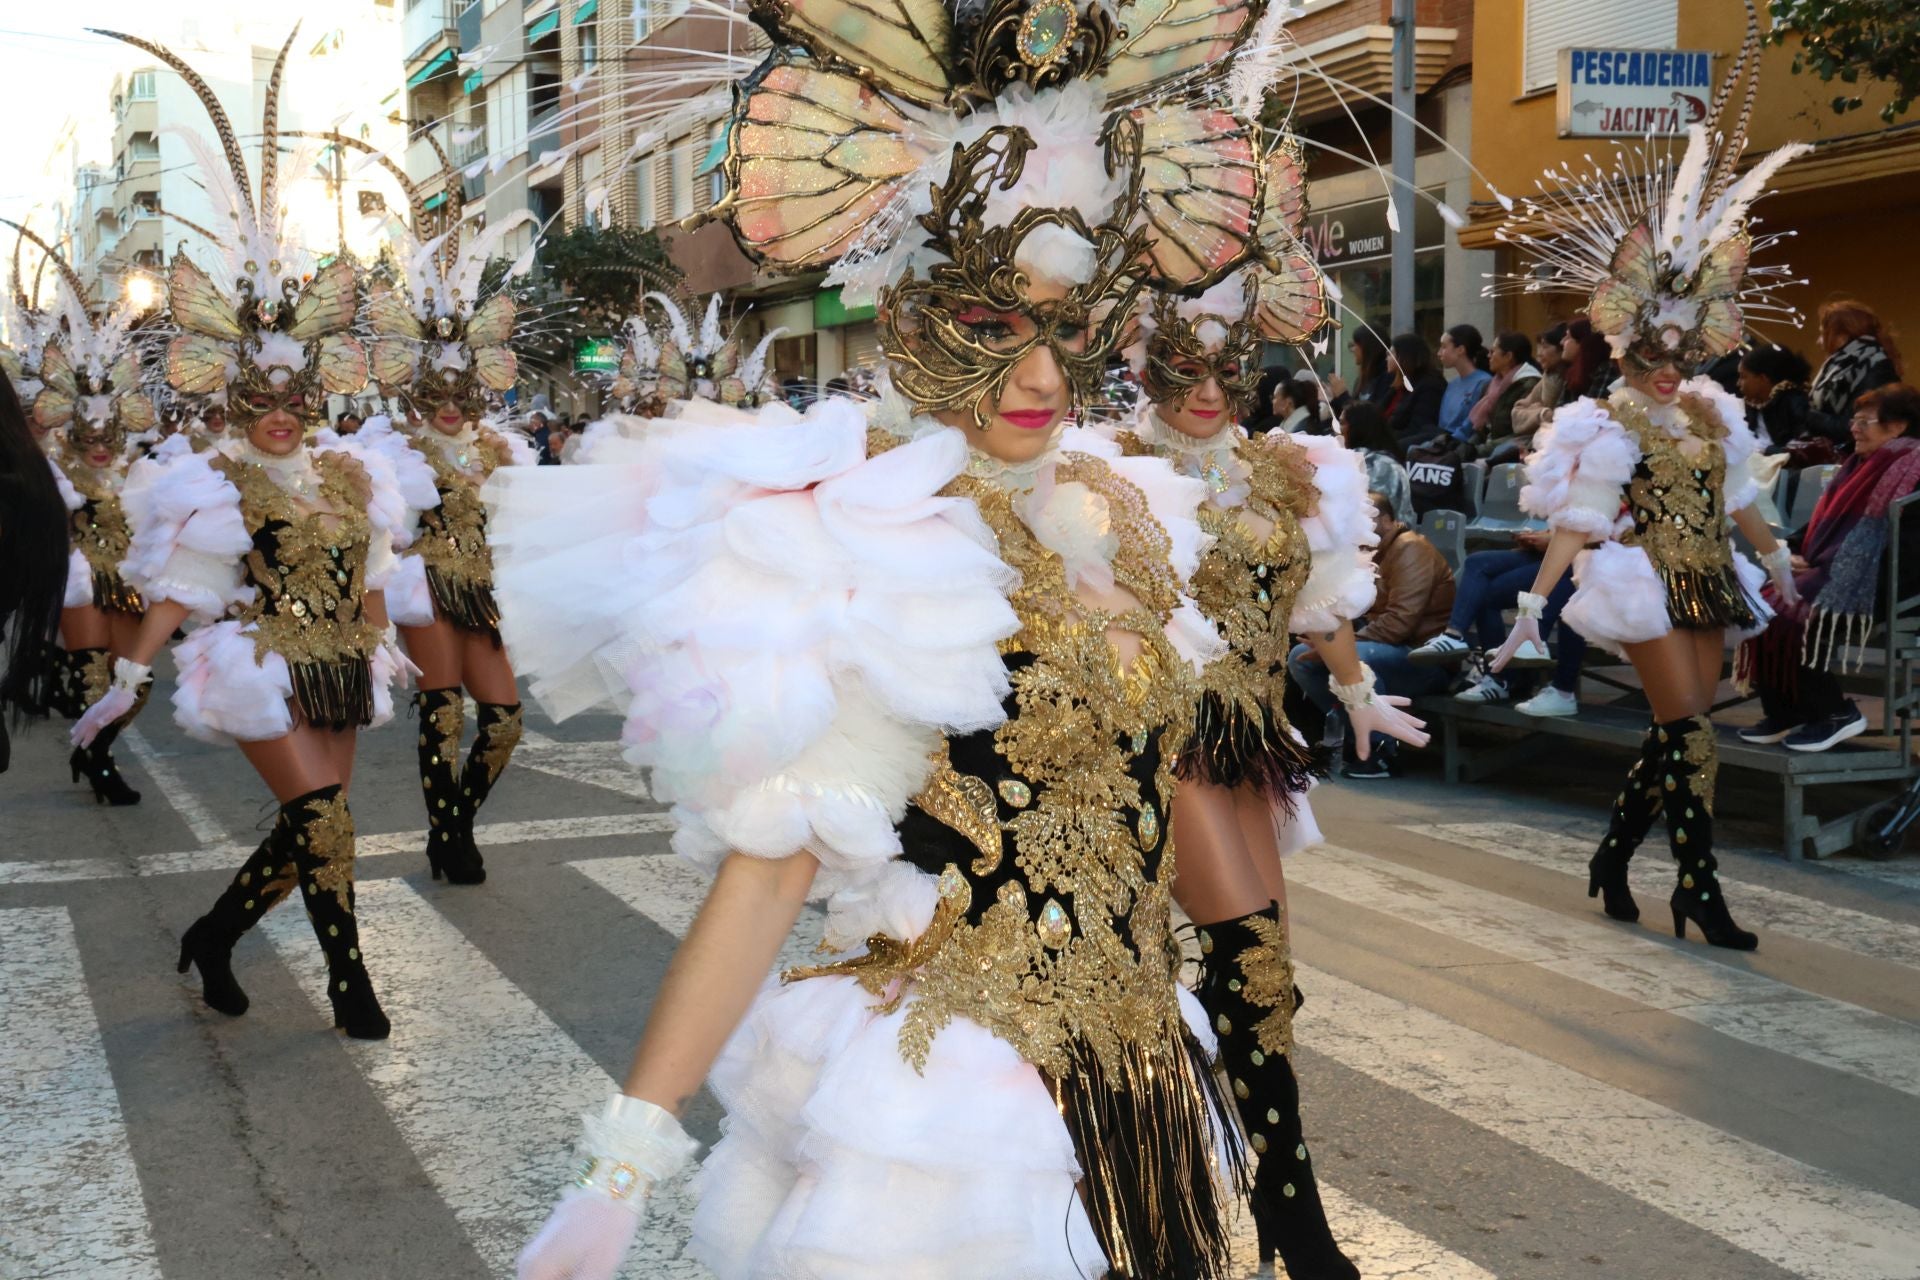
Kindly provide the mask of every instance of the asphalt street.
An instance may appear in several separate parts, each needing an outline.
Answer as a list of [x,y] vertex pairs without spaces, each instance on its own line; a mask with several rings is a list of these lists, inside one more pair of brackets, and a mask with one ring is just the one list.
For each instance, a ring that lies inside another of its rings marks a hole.
[[[23,738],[0,795],[0,1277],[136,1280],[441,1280],[505,1276],[565,1175],[578,1115],[602,1100],[623,1068],[673,946],[700,899],[700,879],[667,851],[667,818],[617,752],[611,715],[556,724],[530,713],[528,738],[481,819],[491,878],[477,889],[431,882],[408,718],[363,736],[354,794],[365,954],[395,1028],[387,1043],[351,1043],[328,1028],[317,951],[298,912],[280,911],[235,953],[253,1009],[237,1020],[208,1011],[173,966],[180,931],[211,903],[273,814],[265,789],[235,751],[190,741],[171,724],[163,686],[118,755],[143,804],[109,810],[68,779],[58,726]],[[1289,861],[1295,947],[1308,1000],[1297,1029],[1308,1129],[1336,1225],[1367,1277],[1446,1280],[1688,1277],[1692,1280],[1917,1280],[1920,1248],[1920,859],[1791,864],[1763,851],[1772,833],[1738,815],[1778,810],[1762,783],[1725,774],[1721,803],[1725,853],[1730,902],[1763,946],[1742,956],[1672,938],[1663,904],[1672,876],[1660,842],[1635,862],[1642,925],[1611,924],[1584,895],[1584,870],[1626,756],[1593,749],[1482,786],[1445,786],[1430,763],[1393,782],[1330,782],[1313,796],[1329,845]],[[627,1276],[691,1280],[706,1274],[682,1255],[689,1195],[663,1191]],[[716,1138],[718,1109],[704,1098],[689,1118],[696,1138]],[[788,951],[797,955],[819,931],[811,910]]]

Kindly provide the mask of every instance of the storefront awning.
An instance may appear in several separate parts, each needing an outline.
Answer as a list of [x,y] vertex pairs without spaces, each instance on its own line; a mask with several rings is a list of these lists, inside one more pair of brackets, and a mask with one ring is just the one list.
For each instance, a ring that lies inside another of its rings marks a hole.
[[407,82],[409,88],[416,87],[446,71],[455,60],[455,51],[445,48],[428,63],[410,76]]
[[593,20],[597,13],[598,0],[586,0],[576,9],[573,20],[574,25],[581,25]]
[[485,76],[484,69],[477,69],[468,74],[463,83],[463,93],[469,96],[482,86]]
[[437,210],[447,202],[447,192],[443,190],[429,197],[423,204],[423,208],[427,211]]
[[546,35],[555,31],[559,24],[559,15],[556,11],[548,14],[526,29],[526,38],[529,43],[539,40]]

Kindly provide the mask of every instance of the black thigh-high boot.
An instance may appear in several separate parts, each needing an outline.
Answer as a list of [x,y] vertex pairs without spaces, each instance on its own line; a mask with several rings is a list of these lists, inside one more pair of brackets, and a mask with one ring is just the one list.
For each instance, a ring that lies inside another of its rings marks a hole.
[[352,816],[341,788],[337,784],[303,795],[282,806],[292,833],[292,853],[304,895],[308,917],[327,961],[329,998],[336,1026],[357,1039],[385,1039],[391,1026],[374,993],[362,957],[354,908],[355,896],[354,872],[355,836]]
[[522,736],[523,728],[521,703],[499,704],[478,701],[476,734],[462,774],[460,831],[471,864],[483,877],[482,858],[475,841],[473,829],[476,815],[505,769]]
[[1712,945],[1738,950],[1755,950],[1758,936],[1739,927],[1731,917],[1717,874],[1717,860],[1713,852],[1713,802],[1718,767],[1716,731],[1708,715],[1700,715],[1662,725],[1663,739],[1660,766],[1666,821],[1672,851],[1678,865],[1678,882],[1670,901],[1677,937],[1684,937],[1686,921],[1692,920]]
[[290,853],[292,837],[283,809],[271,830],[210,910],[192,924],[183,936],[177,970],[184,974],[191,965],[200,969],[204,1003],[229,1017],[246,1013],[250,1001],[231,971],[231,951],[241,936],[294,889],[298,872]]
[[1589,898],[1604,895],[1604,913],[1619,921],[1636,922],[1641,914],[1628,885],[1628,864],[1662,809],[1658,764],[1664,731],[1658,724],[1650,727],[1643,739],[1640,756],[1629,769],[1623,788],[1616,798],[1607,833],[1589,863]]
[[466,801],[461,797],[458,766],[465,714],[463,691],[458,687],[417,691],[414,699],[419,724],[418,757],[424,801],[429,821],[427,854],[433,879],[445,877],[455,884],[473,884],[484,880],[484,871],[473,865],[461,836]]
[[[111,745],[122,729],[134,719],[145,705],[151,687],[150,683],[143,687],[133,708],[100,732],[89,746],[74,748],[69,760],[73,781],[85,777],[98,803],[106,803],[117,807],[138,804],[142,794],[131,788],[121,775],[111,753]],[[75,649],[69,653],[70,673],[74,695],[82,712],[107,693],[112,681],[112,660],[109,650],[102,648]]]
[[1263,1263],[1278,1253],[1291,1280],[1358,1280],[1360,1273],[1335,1242],[1321,1201],[1303,1134],[1297,1083],[1290,1062],[1295,991],[1289,943],[1278,902],[1257,913],[1198,927],[1203,959],[1196,994],[1209,1016],[1219,1041],[1220,1059],[1256,1161],[1252,1205]]

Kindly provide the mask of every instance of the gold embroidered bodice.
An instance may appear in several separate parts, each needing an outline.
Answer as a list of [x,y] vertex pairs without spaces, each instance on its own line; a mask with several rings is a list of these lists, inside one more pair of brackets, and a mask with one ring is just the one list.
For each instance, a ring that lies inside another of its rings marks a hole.
[[412,446],[434,470],[439,506],[421,515],[419,535],[413,549],[421,556],[433,598],[441,613],[462,627],[483,631],[498,627],[499,613],[491,594],[493,565],[481,488],[499,464],[501,443],[489,432],[480,432],[470,447],[470,465],[461,467],[434,441],[411,440]]
[[290,664],[364,662],[380,643],[381,633],[364,615],[365,575],[373,531],[365,510],[367,499],[358,469],[340,454],[320,453],[311,459],[320,478],[317,507],[302,507],[259,466],[218,453],[211,462],[240,492],[243,518],[254,545],[244,560],[247,582],[256,589],[256,598],[239,611],[239,619],[253,625],[257,656],[277,653]]
[[1626,490],[1626,503],[1635,526],[1619,538],[1625,544],[1642,548],[1667,588],[1669,612],[1675,624],[1702,628],[1751,625],[1755,619],[1736,575],[1724,501],[1727,459],[1721,442],[1696,429],[1699,451],[1690,457],[1679,442],[1632,403],[1618,398],[1608,403],[1609,412],[1636,442],[1642,455]]
[[[1004,724],[946,740],[936,754],[932,776],[899,825],[906,859],[938,877],[940,901],[932,924],[911,943],[876,935],[862,957],[790,973],[789,978],[851,973],[891,1009],[913,995],[901,1031],[901,1051],[916,1068],[924,1066],[934,1036],[958,1016],[985,1026],[1053,1079],[1069,1076],[1089,1058],[1122,1079],[1131,1063],[1184,1051],[1174,977],[1178,959],[1167,887],[1174,870],[1167,807],[1173,791],[1173,751],[1190,730],[1197,685],[1163,630],[1178,599],[1166,535],[1138,491],[1095,457],[1067,454],[1055,478],[1081,481],[1108,501],[1119,543],[1114,576],[1141,604],[1114,615],[1088,607],[1069,590],[1060,559],[1034,539],[1004,489],[964,476],[947,490],[971,498],[998,539],[999,555],[1022,576],[1010,597],[1022,629],[1000,645],[1012,687]],[[1138,653],[1123,660],[1108,630],[1126,631]]]
[[79,509],[68,514],[72,545],[81,552],[92,572],[94,606],[124,613],[144,613],[145,605],[138,591],[122,580],[119,566],[128,554],[132,535],[117,489],[97,470],[78,458],[63,444],[55,453],[55,460],[84,503]]

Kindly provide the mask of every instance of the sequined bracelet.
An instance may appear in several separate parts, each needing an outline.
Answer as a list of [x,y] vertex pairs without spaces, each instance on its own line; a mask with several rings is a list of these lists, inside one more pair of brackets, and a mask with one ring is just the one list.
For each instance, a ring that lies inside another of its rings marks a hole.
[[1369,666],[1362,662],[1359,679],[1350,684],[1344,684],[1330,676],[1329,689],[1349,711],[1372,705],[1375,695],[1375,674]]
[[654,1104],[619,1093],[610,1100],[602,1116],[583,1116],[584,1134],[576,1150],[581,1163],[573,1185],[598,1193],[642,1215],[653,1188],[683,1170],[699,1147],[671,1114]]
[[1548,602],[1546,596],[1524,591],[1517,594],[1518,617],[1538,620],[1542,617]]

